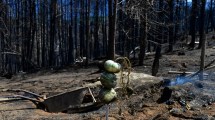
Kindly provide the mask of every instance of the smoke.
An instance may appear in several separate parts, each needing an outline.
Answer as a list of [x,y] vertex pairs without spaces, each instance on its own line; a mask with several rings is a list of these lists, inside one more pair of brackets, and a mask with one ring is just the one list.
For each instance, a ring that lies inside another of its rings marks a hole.
[[[210,105],[215,102],[215,92],[214,94],[215,88],[215,73],[213,72],[209,72],[206,74],[205,72],[203,75],[203,81],[198,78],[202,78],[198,75],[202,75],[201,73],[193,77],[188,77],[184,75],[177,76],[175,79],[171,80],[164,80],[164,86],[166,87],[170,87],[177,88],[173,93],[172,95],[177,98],[179,98],[186,101],[189,105],[189,106],[193,108],[198,107],[206,106]],[[173,87],[175,86],[180,86],[178,87]]]
[[192,81],[191,79],[184,76],[180,76],[176,77],[176,79],[170,82],[169,85],[169,86],[182,85],[189,82],[193,82]]
[[[180,75],[175,78],[176,79],[170,80],[165,80],[164,82],[164,86],[173,86],[182,85],[187,83],[191,83],[195,84],[196,82],[200,81],[200,78],[203,78],[203,82],[205,80],[210,80],[211,78],[211,81],[214,75],[213,76],[210,72],[210,74],[204,73],[203,75],[201,71],[198,75],[192,77],[188,77],[184,75]],[[202,74],[203,76],[203,77],[201,76]]]

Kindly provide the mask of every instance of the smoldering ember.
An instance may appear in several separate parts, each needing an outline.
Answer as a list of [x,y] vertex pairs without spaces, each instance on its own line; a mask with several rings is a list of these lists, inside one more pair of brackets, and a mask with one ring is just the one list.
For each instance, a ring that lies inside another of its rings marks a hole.
[[43,0],[0,0],[0,116],[0,120],[105,120],[211,120],[215,120],[215,16],[215,0]]

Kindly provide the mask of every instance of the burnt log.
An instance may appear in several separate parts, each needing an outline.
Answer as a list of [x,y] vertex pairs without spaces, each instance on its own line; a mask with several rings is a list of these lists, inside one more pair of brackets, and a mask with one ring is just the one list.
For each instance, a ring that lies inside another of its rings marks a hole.
[[163,103],[167,101],[171,98],[172,94],[172,89],[168,88],[170,87],[165,87],[163,90],[163,91],[160,98],[157,100],[157,103],[160,103],[158,104]]
[[2,74],[1,77],[5,77],[7,79],[11,79],[13,76],[13,74],[9,72]]

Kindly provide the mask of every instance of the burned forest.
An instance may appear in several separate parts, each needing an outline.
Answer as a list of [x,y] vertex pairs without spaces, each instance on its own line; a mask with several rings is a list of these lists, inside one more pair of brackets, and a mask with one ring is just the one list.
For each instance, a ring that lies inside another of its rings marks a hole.
[[0,118],[2,120],[10,120],[14,119],[27,120],[105,120],[190,120],[211,120],[215,119],[215,0],[0,0]]

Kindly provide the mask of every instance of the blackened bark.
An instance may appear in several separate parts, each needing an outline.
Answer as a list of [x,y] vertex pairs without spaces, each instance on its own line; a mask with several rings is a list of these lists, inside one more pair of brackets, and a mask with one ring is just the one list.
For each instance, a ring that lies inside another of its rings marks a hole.
[[89,46],[89,41],[91,40],[90,35],[90,12],[91,4],[91,0],[88,0],[87,4],[88,2],[87,7],[87,13],[86,18],[87,16],[86,23],[86,59],[85,66],[88,66],[90,53],[89,49],[90,51]]
[[[157,42],[158,44],[156,46],[156,51],[155,56],[152,67],[152,75],[155,76],[157,75],[159,68],[160,64],[159,66],[159,60],[161,56],[161,46],[162,48],[161,44],[163,41],[163,36],[164,36],[163,32],[164,34],[163,30],[163,26],[158,26],[159,31],[160,31],[162,32],[158,35]],[[163,0],[159,0],[159,10],[162,11],[163,10],[164,2]],[[157,21],[163,22],[163,16],[162,12],[161,12],[157,15],[159,16],[159,20]]]
[[98,35],[100,34],[98,34],[99,30],[99,0],[96,0],[95,9],[95,13],[94,11],[95,16],[95,20],[94,31],[94,55],[95,59],[99,59],[98,58],[100,54],[99,39]]
[[79,28],[80,26],[79,30],[79,34],[80,46],[80,50],[79,48],[78,53],[82,58],[84,54],[84,38],[85,34],[84,29],[84,0],[80,0],[80,23]]
[[75,0],[75,8],[74,6],[75,10],[75,14],[74,19],[75,19],[74,22],[74,37],[75,45],[75,49],[76,53],[75,51],[75,57],[79,56],[78,55],[77,50],[78,52],[78,29],[77,31],[78,24],[77,26],[78,22],[78,9],[77,11],[78,7],[78,1],[80,0]]
[[[148,15],[147,17],[147,11],[145,11],[144,15],[145,19],[144,17],[145,20],[141,23],[142,25],[141,24],[140,29],[141,27],[140,32],[143,32],[143,34],[140,33],[140,37],[141,35],[140,40],[140,46],[139,61],[139,65],[142,66],[144,62],[145,54],[147,43],[147,19]],[[146,7],[145,9],[147,9]]]
[[74,53],[73,55],[74,51],[74,47],[73,32],[73,0],[70,0],[70,13],[71,11],[70,16],[71,22],[69,28],[69,37],[68,44],[69,42],[68,51],[68,63],[70,64],[74,62]]
[[56,22],[57,6],[57,0],[53,0],[51,1],[50,12],[51,16],[50,27],[50,36],[49,45],[50,43],[49,52],[49,66],[54,66],[55,62],[55,56],[54,47],[56,31]]
[[191,12],[190,27],[191,39],[191,43],[188,45],[192,48],[196,47],[195,46],[195,42],[196,32],[196,22],[197,8],[197,0],[192,0],[192,8]]
[[169,25],[170,23],[169,28],[169,48],[168,52],[172,52],[173,50],[174,36],[173,34],[175,33],[173,33],[174,29],[173,23],[174,17],[173,18],[174,14],[173,12],[175,11],[173,11],[174,5],[173,1],[174,2],[173,0],[169,0],[168,4],[169,6]]
[[201,0],[201,5],[200,16],[200,20],[199,35],[200,35],[199,40],[199,44],[198,49],[200,49],[202,47],[203,41],[205,34],[205,27],[204,29],[205,25],[205,10],[206,0]]
[[159,66],[159,61],[161,54],[161,45],[157,45],[155,57],[153,62],[152,69],[152,76],[156,76],[158,72]]
[[111,60],[115,59],[115,39],[116,23],[116,19],[117,11],[116,9],[117,5],[117,1],[119,0],[108,0],[108,8],[109,16],[108,14],[109,20],[109,32],[108,39],[109,37],[108,42],[108,59],[113,59]]

